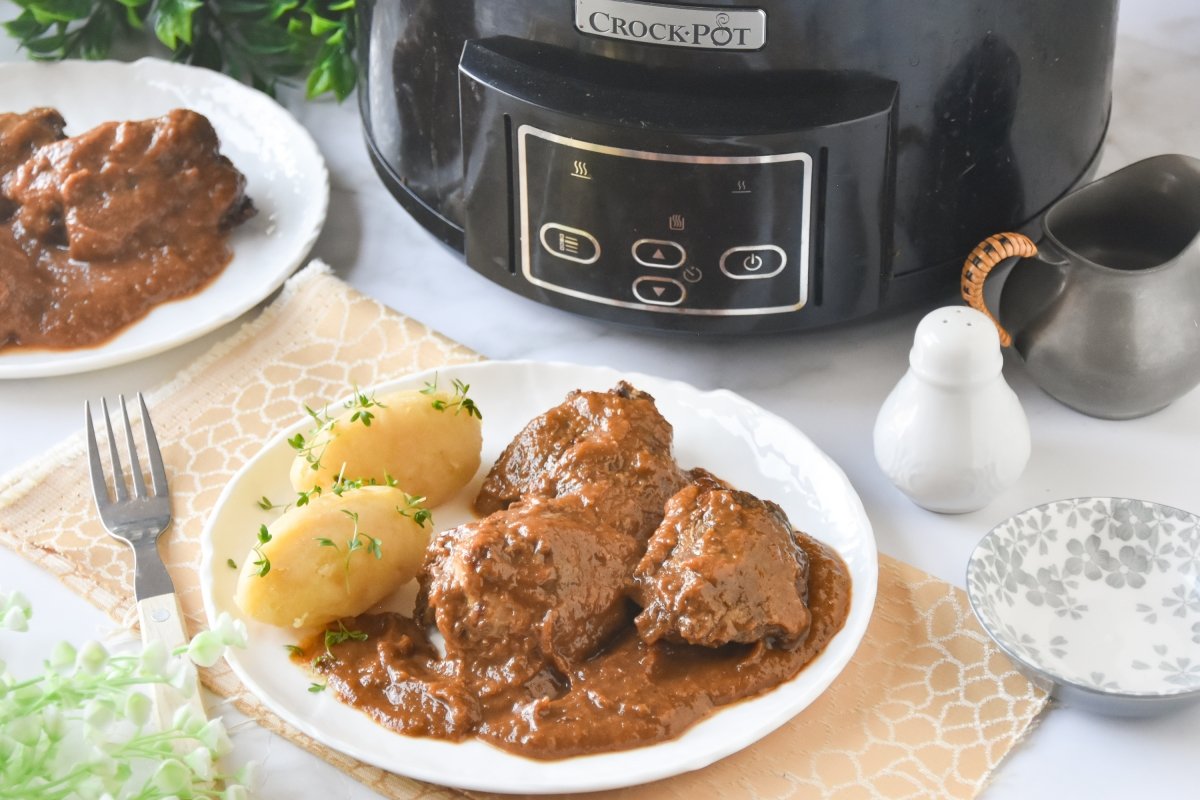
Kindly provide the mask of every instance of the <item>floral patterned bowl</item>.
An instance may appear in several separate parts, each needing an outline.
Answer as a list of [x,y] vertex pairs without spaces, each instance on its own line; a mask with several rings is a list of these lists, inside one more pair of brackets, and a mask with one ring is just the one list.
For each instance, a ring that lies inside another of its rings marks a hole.
[[1060,699],[1106,713],[1141,716],[1200,699],[1200,517],[1172,507],[1137,500],[1114,498],[1079,498],[1048,503],[1019,513],[992,529],[975,548],[968,565],[967,585],[970,602],[983,627],[1024,673],[1053,691]]

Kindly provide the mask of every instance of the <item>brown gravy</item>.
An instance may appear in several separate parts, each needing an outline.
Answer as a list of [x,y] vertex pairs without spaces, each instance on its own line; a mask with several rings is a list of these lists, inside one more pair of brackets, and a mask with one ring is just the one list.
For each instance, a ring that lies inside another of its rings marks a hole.
[[219,151],[219,141],[209,121],[198,113],[179,109],[154,120],[105,123],[75,137],[64,138],[62,117],[50,109],[36,109],[25,114],[0,114],[0,350],[16,347],[67,349],[99,345],[163,302],[191,295],[209,284],[232,259],[227,240],[230,229],[255,213],[244,193],[245,178]]
[[365,640],[351,640],[325,648],[323,633],[305,642],[297,660],[325,676],[329,688],[341,701],[361,710],[378,723],[398,733],[456,740],[475,735],[505,750],[537,759],[551,759],[631,748],[673,738],[720,707],[760,694],[796,676],[842,628],[850,607],[851,585],[848,569],[834,551],[816,540],[797,532],[796,537],[809,562],[808,605],[813,619],[807,635],[794,649],[776,649],[763,641],[710,648],[661,640],[649,645],[637,636],[632,609],[627,623],[597,656],[568,664],[567,670],[544,670],[518,686],[483,688],[457,660],[440,658],[424,627],[399,614],[370,614],[344,621],[345,629],[368,634]]

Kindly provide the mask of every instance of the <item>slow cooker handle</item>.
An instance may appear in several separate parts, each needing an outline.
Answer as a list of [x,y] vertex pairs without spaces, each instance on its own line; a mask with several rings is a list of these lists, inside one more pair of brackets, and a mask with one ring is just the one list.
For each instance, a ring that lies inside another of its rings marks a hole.
[[1036,256],[1038,252],[1036,244],[1028,237],[1019,233],[1007,232],[990,236],[974,248],[964,262],[960,286],[962,296],[969,306],[983,313],[996,325],[1002,347],[1012,346],[1012,337],[987,308],[983,293],[985,281],[993,269],[1008,259],[1016,257],[1029,258]]

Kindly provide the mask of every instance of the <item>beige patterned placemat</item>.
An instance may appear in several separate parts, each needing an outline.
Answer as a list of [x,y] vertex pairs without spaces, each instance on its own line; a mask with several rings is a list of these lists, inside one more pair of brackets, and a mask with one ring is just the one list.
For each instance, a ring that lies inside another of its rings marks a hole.
[[[702,770],[643,787],[608,793],[604,797],[694,800],[727,796],[766,798],[972,798],[1046,705],[1046,696],[1018,674],[975,623],[963,592],[914,568],[883,557],[876,610],[862,645],[843,675],[803,714],[755,746]],[[302,402],[342,395],[349,384],[368,385],[417,370],[480,360],[476,354],[353,290],[321,264],[313,264],[291,279],[278,299],[254,320],[148,399],[171,479],[175,520],[163,551],[193,632],[205,624],[196,571],[205,516],[232,475],[271,435],[293,421]],[[0,478],[0,543],[30,558],[119,621],[132,622],[131,556],[101,530],[88,489],[83,439],[80,433],[34,464]],[[204,683],[263,725],[301,745],[388,798],[464,798],[463,792],[431,786],[370,767],[330,750],[289,727],[247,693],[224,664],[203,673]]]

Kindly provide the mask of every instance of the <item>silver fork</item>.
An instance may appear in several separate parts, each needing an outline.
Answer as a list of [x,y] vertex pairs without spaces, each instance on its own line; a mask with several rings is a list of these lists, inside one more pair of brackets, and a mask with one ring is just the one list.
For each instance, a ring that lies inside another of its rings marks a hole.
[[[119,396],[132,482],[132,496],[127,486],[106,399],[101,400],[111,465],[111,495],[97,440],[90,403],[85,402],[89,470],[96,504],[102,523],[111,535],[128,543],[133,549],[135,560],[135,592],[143,644],[159,640],[170,653],[187,643],[181,612],[172,582],[157,548],[158,538],[169,527],[172,518],[166,473],[158,443],[144,399],[139,391],[138,398],[153,491],[148,493],[124,396]],[[160,731],[169,727],[176,711],[182,703],[179,694],[168,685],[155,685],[155,708]],[[198,688],[187,702],[201,720],[205,715]],[[188,661],[184,669],[195,669]]]

